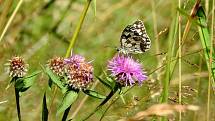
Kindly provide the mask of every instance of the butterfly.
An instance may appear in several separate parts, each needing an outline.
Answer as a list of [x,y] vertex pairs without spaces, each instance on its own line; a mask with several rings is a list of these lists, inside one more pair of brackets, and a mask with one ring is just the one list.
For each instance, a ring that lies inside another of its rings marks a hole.
[[134,54],[141,53],[145,52],[150,49],[151,43],[149,36],[147,35],[145,27],[143,21],[139,20],[136,20],[133,24],[126,26],[126,27],[123,31],[121,35],[120,41],[121,45],[117,50],[122,53],[127,54],[133,53]]

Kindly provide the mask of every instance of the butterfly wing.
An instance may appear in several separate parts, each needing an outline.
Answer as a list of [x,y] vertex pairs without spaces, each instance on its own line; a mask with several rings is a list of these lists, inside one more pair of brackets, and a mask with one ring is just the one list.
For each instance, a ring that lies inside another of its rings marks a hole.
[[151,43],[149,38],[146,32],[143,22],[139,20],[135,21],[132,25],[129,25],[123,30],[120,41],[121,43],[121,48],[124,50],[128,53],[142,53],[146,51],[150,48]]

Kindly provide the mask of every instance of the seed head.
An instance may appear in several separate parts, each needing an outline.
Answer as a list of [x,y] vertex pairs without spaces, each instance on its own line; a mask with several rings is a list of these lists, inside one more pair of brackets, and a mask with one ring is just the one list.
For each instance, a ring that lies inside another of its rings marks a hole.
[[73,55],[73,56],[66,60],[67,64],[66,69],[67,80],[68,80],[67,84],[71,87],[75,89],[86,89],[93,80],[93,67],[90,63],[85,61],[85,58],[79,55]]
[[9,65],[8,63],[9,67],[9,76],[12,77],[23,77],[25,76],[27,72],[28,64],[25,63],[23,58],[18,56],[14,56],[16,57],[12,57],[10,61],[9,59]]
[[60,57],[55,57],[51,59],[47,62],[49,63],[47,64],[50,69],[59,76],[63,76],[64,74],[65,68],[66,62],[65,64],[64,58]]

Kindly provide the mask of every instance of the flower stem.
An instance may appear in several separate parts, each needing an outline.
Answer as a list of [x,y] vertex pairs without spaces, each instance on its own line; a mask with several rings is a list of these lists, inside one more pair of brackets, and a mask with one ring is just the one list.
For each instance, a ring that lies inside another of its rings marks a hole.
[[[181,29],[182,25],[182,17],[179,12],[177,13],[178,19],[178,47],[179,45],[178,52],[178,56],[179,56],[178,60],[179,64],[178,62],[179,66],[178,64],[179,68],[178,73],[179,77],[178,92],[179,98],[178,96],[179,100],[179,104],[181,105],[182,99],[182,91],[181,93],[182,89],[182,57],[181,59],[182,55],[182,47],[181,43],[182,45],[181,38],[181,34],[182,30],[181,32],[182,27]],[[181,9],[181,0],[178,0],[178,8]],[[181,111],[179,111],[179,121],[183,120],[182,119]]]
[[87,0],[87,2],[82,13],[80,17],[79,22],[71,39],[70,44],[68,48],[66,53],[66,57],[69,57],[72,49],[78,36],[78,35],[83,24],[84,18],[85,20],[86,14],[87,12],[89,7],[92,0]]
[[71,107],[71,104],[65,111],[63,116],[62,121],[66,121],[67,118]]
[[82,121],[86,121],[88,119],[100,109],[101,109],[101,108],[105,103],[106,105],[106,102],[110,100],[117,91],[119,89],[118,84],[117,87],[116,85],[112,91],[111,89],[111,91],[108,95],[99,105],[100,106],[97,106],[95,110],[88,115],[87,117],[82,120]]
[[21,114],[20,110],[19,97],[19,91],[16,87],[15,89],[15,93],[16,101],[17,113],[19,121],[21,121]]
[[[75,42],[77,39],[79,33],[83,24],[85,18],[91,2],[93,0],[87,0],[87,3],[85,5],[83,12],[82,12],[80,17],[79,20],[78,24],[75,29],[75,31],[70,41],[70,44],[68,48],[65,56],[66,58],[70,56],[71,55],[71,51],[74,46]],[[71,106],[71,104],[65,111],[63,116],[62,121],[66,121],[67,116],[68,116]]]

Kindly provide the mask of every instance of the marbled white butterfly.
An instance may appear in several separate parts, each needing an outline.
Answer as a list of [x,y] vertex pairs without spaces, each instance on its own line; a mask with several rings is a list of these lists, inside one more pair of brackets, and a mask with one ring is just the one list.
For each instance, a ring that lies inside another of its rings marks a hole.
[[145,25],[144,27],[143,21],[139,20],[136,20],[132,25],[128,25],[123,31],[121,35],[120,42],[121,42],[121,46],[122,47],[118,48],[118,51],[123,53],[126,54],[132,53],[134,54],[138,53],[142,53],[150,49],[151,43],[150,38],[148,36],[146,32]]

